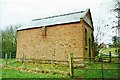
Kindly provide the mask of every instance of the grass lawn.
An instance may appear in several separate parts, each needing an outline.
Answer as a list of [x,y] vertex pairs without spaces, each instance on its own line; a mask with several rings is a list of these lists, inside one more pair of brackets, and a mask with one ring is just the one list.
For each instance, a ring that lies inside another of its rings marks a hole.
[[118,49],[116,48],[101,48],[100,53],[109,53],[110,50],[112,54],[113,54],[117,53],[114,51]]
[[[9,60],[8,58],[7,63],[10,63],[10,64],[7,65],[7,67],[3,67],[2,70],[2,78],[69,78],[69,76],[61,74],[58,74],[54,72],[52,73],[43,73],[31,72],[27,72],[23,70],[24,71],[9,68],[9,67],[13,67],[17,68],[21,67],[25,67],[25,65],[22,65],[24,64],[17,62],[19,63],[15,62],[14,58],[13,60]],[[53,71],[57,70],[61,70],[61,69],[65,72],[69,70],[65,67],[60,66],[58,65],[44,64],[40,64],[26,63],[26,68],[29,69],[34,69],[35,71],[36,68],[40,70],[55,70]],[[6,63],[4,59],[2,63],[5,64]],[[9,62],[13,62],[11,63]]]
[[66,78],[66,76],[62,75],[55,74],[51,73],[47,74],[41,73],[34,73],[24,72],[12,69],[6,68],[5,67],[2,71],[2,78]]
[[116,70],[104,70],[103,73],[103,77],[102,74],[102,70],[100,69],[92,69],[94,70],[90,69],[92,70],[84,69],[75,69],[74,73],[75,71],[74,75],[75,73],[75,77],[79,77],[80,76],[82,78],[103,78],[101,77],[106,78],[117,78],[118,76],[118,71]]
[[[102,77],[102,72],[101,68],[102,66],[100,62],[96,62],[98,63],[87,63],[85,64],[85,68],[78,68],[74,69],[74,78],[103,78],[101,77],[108,78],[117,78],[118,76],[118,64],[112,63],[104,63],[103,66],[103,75]],[[70,78],[70,76],[57,73],[53,72],[47,73],[43,73],[27,72],[19,70],[11,69],[8,67],[10,66],[18,68],[19,67],[23,67],[23,64],[14,62],[14,61],[15,60],[8,60],[8,64],[11,61],[13,62],[14,63],[12,63],[6,66],[9,66],[7,67],[2,68],[2,77],[5,78]],[[39,64],[27,63],[26,66],[27,69],[35,69],[37,68],[39,70],[50,70],[57,71],[68,72],[69,74],[69,67],[59,65],[45,64]],[[3,61],[3,65],[5,62],[6,61]],[[24,66],[25,68],[25,65]]]
[[[82,78],[103,78],[101,77],[106,78],[117,78],[118,76],[118,67],[119,69],[118,64],[112,63],[103,63],[103,65],[100,63],[90,63],[92,64],[87,64],[85,68],[80,68],[82,69],[77,68],[79,69],[74,69],[75,78],[76,77],[80,76]],[[103,68],[103,74],[102,71],[102,66]]]

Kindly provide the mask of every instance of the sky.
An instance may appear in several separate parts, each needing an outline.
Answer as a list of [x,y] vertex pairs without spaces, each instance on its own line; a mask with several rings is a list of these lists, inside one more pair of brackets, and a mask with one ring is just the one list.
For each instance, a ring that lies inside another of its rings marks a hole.
[[112,0],[79,0],[0,0],[0,29],[5,29],[6,26],[13,25],[21,24],[24,25],[29,24],[33,19],[46,17],[56,15],[68,13],[73,12],[80,11],[85,9],[90,8],[93,21],[94,28],[95,28],[94,32],[94,36],[96,36],[97,32],[97,27],[100,26],[101,28],[101,32],[105,33],[104,34],[100,34],[99,37],[99,43],[103,43],[102,42],[106,43],[110,43],[111,41],[111,36],[113,36],[115,32],[115,30],[112,31],[111,28],[112,25],[110,25],[106,27],[104,27],[104,25],[112,23],[109,20],[109,18],[113,15],[109,11],[111,7],[111,4]]

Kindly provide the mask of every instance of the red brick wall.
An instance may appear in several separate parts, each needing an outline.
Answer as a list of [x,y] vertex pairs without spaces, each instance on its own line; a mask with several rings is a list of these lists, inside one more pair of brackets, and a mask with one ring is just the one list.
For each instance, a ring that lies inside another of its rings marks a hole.
[[73,23],[69,24],[59,25],[48,27],[46,27],[46,36],[42,35],[44,34],[44,28],[40,28],[32,29],[27,30],[17,31],[17,58],[22,58],[23,53],[27,58],[32,59],[48,59],[63,60],[67,60],[68,54],[73,52],[74,56],[81,57],[85,54],[84,51],[85,47],[84,46],[84,25],[81,21],[80,23]]

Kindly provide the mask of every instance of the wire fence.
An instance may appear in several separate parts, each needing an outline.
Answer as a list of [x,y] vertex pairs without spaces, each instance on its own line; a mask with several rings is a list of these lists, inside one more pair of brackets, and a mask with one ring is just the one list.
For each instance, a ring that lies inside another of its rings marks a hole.
[[111,55],[107,57],[102,57],[104,56],[100,57],[92,58],[76,57],[73,57],[75,56],[71,53],[69,56],[68,60],[67,61],[57,60],[48,60],[32,59],[28,59],[24,56],[23,58],[16,59],[16,61],[9,62],[10,59],[7,59],[7,55],[6,54],[5,62],[5,66],[7,67],[11,67],[15,69],[28,71],[30,72],[47,73],[62,74],[67,76],[84,78],[120,78],[120,64],[119,57],[112,57]]
[[[79,77],[79,76],[83,78],[115,78],[119,79],[120,77],[120,64],[119,57],[111,57],[111,55],[110,55],[106,57],[105,56],[103,57],[99,57],[98,60],[95,60],[95,58],[91,58],[77,57],[73,57],[73,54],[70,54],[70,59],[72,59],[68,61],[71,62],[69,66],[73,67],[69,69],[71,69],[70,73],[71,72],[72,72],[70,76],[74,76]],[[76,63],[76,59],[79,60],[85,59],[84,60],[84,62],[82,63],[78,61]],[[85,74],[87,75],[84,75]]]

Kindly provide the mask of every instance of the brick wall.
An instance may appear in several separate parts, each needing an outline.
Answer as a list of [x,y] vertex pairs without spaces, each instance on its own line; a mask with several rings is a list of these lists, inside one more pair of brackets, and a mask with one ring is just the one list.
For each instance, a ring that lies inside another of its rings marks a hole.
[[22,58],[23,53],[29,59],[48,59],[63,60],[67,60],[68,54],[70,53],[74,53],[74,56],[81,57],[83,57],[85,53],[84,52],[85,47],[84,46],[84,30],[83,23],[81,22],[79,23],[73,23],[69,24],[59,25],[43,28],[38,28],[25,30],[17,31],[17,53],[16,57],[18,58]]

